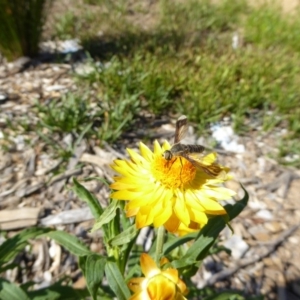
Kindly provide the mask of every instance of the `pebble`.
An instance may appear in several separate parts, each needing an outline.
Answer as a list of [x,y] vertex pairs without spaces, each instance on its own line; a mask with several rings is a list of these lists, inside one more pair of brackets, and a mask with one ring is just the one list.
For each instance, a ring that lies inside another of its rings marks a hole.
[[277,233],[283,230],[283,228],[282,223],[275,221],[271,221],[273,222],[269,222],[265,223],[265,228],[272,233]]
[[265,209],[263,210],[258,211],[255,215],[255,217],[260,218],[266,220],[272,220],[273,218],[273,214],[268,210]]
[[232,251],[231,254],[234,259],[238,259],[242,257],[244,254],[249,248],[248,244],[245,242],[241,236],[233,234],[231,238],[224,242],[224,246]]
[[269,233],[262,224],[255,226],[249,228],[249,232],[256,240],[261,241],[269,241],[271,237]]
[[57,91],[67,89],[67,87],[63,85],[52,85],[44,87],[44,90],[47,92]]
[[4,103],[8,98],[7,94],[6,93],[0,92],[0,104]]

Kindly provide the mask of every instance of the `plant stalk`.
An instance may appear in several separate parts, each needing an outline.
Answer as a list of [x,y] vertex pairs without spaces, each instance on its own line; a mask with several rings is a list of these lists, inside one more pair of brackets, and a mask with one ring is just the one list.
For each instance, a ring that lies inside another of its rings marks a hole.
[[160,226],[157,231],[156,249],[155,254],[155,260],[158,267],[163,251],[163,247],[165,234],[165,230],[164,226]]

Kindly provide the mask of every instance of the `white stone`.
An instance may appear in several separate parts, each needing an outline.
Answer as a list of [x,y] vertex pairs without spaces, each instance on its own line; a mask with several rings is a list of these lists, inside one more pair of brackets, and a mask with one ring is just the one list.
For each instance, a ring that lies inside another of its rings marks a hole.
[[242,257],[249,248],[248,244],[243,240],[241,236],[237,235],[232,235],[231,238],[226,241],[225,240],[224,246],[232,251],[231,254],[234,259],[238,259]]
[[266,220],[271,220],[273,219],[273,215],[269,210],[263,209],[259,211],[255,214],[255,217],[260,218]]
[[238,143],[238,136],[235,135],[233,129],[230,125],[228,126],[224,126],[218,123],[211,126],[212,136],[222,147],[224,149],[228,151],[239,153],[241,153],[245,152],[245,148],[244,145]]

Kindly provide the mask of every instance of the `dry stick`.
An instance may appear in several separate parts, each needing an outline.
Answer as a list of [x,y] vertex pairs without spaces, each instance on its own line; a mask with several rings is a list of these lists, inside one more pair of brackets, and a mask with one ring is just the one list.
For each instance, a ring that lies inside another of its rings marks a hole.
[[213,285],[217,282],[231,276],[232,275],[240,269],[249,265],[255,263],[268,256],[283,242],[295,231],[299,228],[300,225],[295,225],[284,232],[270,245],[268,250],[263,254],[256,257],[253,257],[242,260],[242,261],[232,268],[226,269],[214,275],[207,281],[207,285]]

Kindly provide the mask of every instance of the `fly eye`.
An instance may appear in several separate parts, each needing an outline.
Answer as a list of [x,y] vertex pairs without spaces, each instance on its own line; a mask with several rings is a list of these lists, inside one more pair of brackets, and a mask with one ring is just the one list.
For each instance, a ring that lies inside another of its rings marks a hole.
[[168,150],[167,150],[163,153],[163,157],[167,160],[171,160],[173,156],[172,152]]

